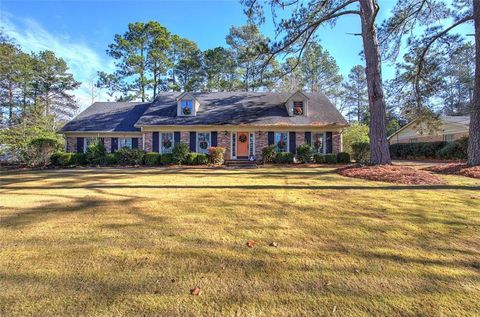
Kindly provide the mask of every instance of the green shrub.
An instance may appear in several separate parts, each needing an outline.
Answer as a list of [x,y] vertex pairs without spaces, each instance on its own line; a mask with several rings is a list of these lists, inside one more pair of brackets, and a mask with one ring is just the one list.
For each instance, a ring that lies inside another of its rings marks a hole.
[[187,156],[190,151],[189,150],[189,145],[183,142],[176,143],[172,150],[172,162],[176,164],[184,164]]
[[205,154],[198,154],[196,160],[198,165],[204,165],[208,164],[208,162],[209,160],[207,155]]
[[464,137],[460,139],[453,142],[448,143],[441,149],[437,152],[437,157],[444,159],[467,159],[468,143],[468,137]]
[[318,164],[322,164],[325,163],[325,155],[321,154],[315,154],[314,157],[314,162]]
[[217,147],[211,147],[208,149],[209,153],[208,157],[209,159],[209,163],[216,165],[222,165],[224,161],[224,156],[226,149],[222,147]]
[[368,125],[364,124],[360,124],[355,122],[348,127],[343,131],[342,136],[343,150],[349,154],[353,155],[352,144],[357,143],[369,142],[369,129]]
[[276,150],[275,145],[269,145],[271,146],[264,147],[262,150],[262,162],[265,163],[273,163],[276,157]]
[[161,154],[160,161],[162,165],[167,165],[172,164],[173,160],[172,155],[172,153],[166,153],[162,155]]
[[352,152],[352,156],[354,160],[358,163],[359,162],[365,162],[369,160],[370,156],[370,146],[368,142],[357,142],[351,144]]
[[72,165],[73,165],[73,161],[74,153],[56,152],[58,153],[54,153],[51,157],[51,164],[54,166],[62,167],[66,167]]
[[326,154],[325,157],[325,162],[328,164],[336,164],[337,162],[337,156],[334,154],[333,154],[329,153],[331,154]]
[[190,165],[194,165],[198,164],[197,159],[198,153],[194,152],[189,152],[187,156],[185,162],[185,164]]
[[100,139],[96,138],[89,144],[86,150],[86,160],[88,164],[99,165],[107,164],[106,163],[106,152],[105,147],[101,141]]
[[308,144],[303,144],[299,146],[298,146],[296,150],[297,154],[296,155],[297,159],[302,163],[310,163],[312,160],[312,154],[313,154],[311,146]]
[[337,161],[338,163],[342,163],[347,164],[351,162],[350,155],[349,153],[345,152],[339,152],[337,155]]
[[125,147],[124,147],[115,152],[115,154],[119,165],[140,165],[142,164],[144,160],[145,152],[142,150],[136,149],[132,149]]
[[87,164],[86,155],[85,153],[73,153],[72,160],[72,164],[77,165],[85,165]]
[[438,142],[432,142],[410,143],[399,143],[390,145],[389,149],[390,149],[391,158],[396,159],[419,158],[436,158],[439,151],[449,143],[442,141]]
[[293,163],[294,159],[294,154],[289,152],[279,152],[278,154],[277,152],[275,159],[275,163],[286,164],[288,164]]
[[116,153],[106,153],[105,160],[106,164],[109,165],[116,165],[118,164],[118,160],[116,155],[114,154]]
[[50,163],[50,159],[53,154],[60,150],[61,146],[57,139],[51,138],[34,138],[28,145],[25,153],[25,157],[27,165],[34,167],[41,166],[46,166]]
[[150,152],[145,154],[144,161],[145,165],[149,166],[153,166],[160,165],[161,159],[161,155],[158,153],[154,152]]

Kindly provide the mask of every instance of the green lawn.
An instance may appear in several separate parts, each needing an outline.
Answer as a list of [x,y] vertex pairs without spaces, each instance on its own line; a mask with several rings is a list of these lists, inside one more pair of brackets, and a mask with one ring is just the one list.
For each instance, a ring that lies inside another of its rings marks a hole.
[[[0,316],[56,315],[123,316],[128,315],[189,316],[478,316],[480,309],[480,181],[464,177],[441,176],[449,185],[415,187],[372,182],[342,177],[325,168],[265,168],[242,170],[205,169],[85,169],[14,172],[0,172]],[[189,292],[196,285],[202,289],[201,296],[192,296]],[[258,243],[251,250],[244,245],[250,238]],[[279,242],[278,248],[268,246],[273,241]]]

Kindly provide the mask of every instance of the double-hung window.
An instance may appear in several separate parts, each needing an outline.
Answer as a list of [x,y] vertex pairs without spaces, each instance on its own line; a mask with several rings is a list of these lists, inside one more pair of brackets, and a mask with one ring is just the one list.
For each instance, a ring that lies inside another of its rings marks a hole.
[[172,151],[174,144],[173,145],[174,141],[173,133],[169,132],[165,132],[167,133],[161,133],[160,144],[161,153],[163,154],[168,153],[172,153]]
[[324,152],[325,146],[325,135],[322,131],[321,133],[312,133],[312,140],[311,145],[314,153],[321,154],[325,153]]
[[279,152],[288,152],[288,133],[286,132],[275,132],[275,143],[276,151]]
[[181,103],[181,110],[183,115],[189,115],[193,114],[193,101],[191,100],[182,100]]
[[210,132],[198,132],[197,135],[197,153],[202,153],[206,154],[208,153],[208,149],[211,145],[210,136]]
[[132,149],[132,138],[119,138],[118,141],[118,147],[120,148],[124,148],[124,147]]
[[453,139],[454,135],[452,134],[448,134],[444,135],[444,141],[447,142],[453,142]]

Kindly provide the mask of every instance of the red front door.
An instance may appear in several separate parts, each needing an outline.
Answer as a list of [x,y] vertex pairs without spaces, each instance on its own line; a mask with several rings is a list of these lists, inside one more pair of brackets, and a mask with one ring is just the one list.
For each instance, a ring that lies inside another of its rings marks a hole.
[[247,132],[238,132],[237,135],[237,157],[248,157],[249,152],[248,150],[248,146],[249,142],[248,141],[249,137],[249,133]]

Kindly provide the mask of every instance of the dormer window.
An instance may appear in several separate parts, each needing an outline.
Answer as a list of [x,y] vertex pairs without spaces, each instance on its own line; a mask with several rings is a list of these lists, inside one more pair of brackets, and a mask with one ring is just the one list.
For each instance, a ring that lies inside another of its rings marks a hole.
[[182,100],[181,103],[181,107],[183,115],[191,115],[193,112],[193,101],[191,100]]
[[294,101],[293,104],[293,114],[296,116],[300,116],[304,114],[304,102],[302,101]]

